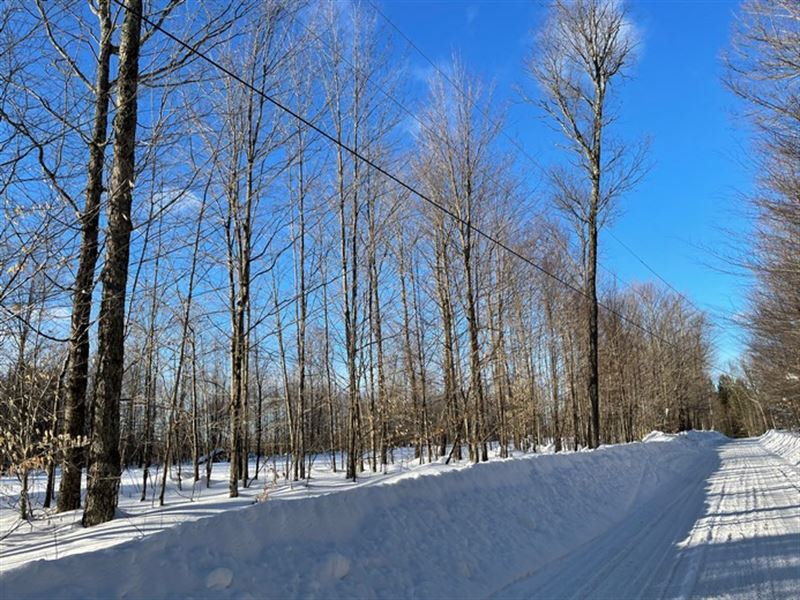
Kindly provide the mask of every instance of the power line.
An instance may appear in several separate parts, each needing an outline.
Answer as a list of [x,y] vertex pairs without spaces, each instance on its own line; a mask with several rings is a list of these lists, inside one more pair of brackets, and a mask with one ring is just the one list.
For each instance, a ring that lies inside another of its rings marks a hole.
[[[531,266],[538,271],[576,293],[589,299],[588,295],[581,289],[543,267],[531,259],[515,250],[492,235],[475,226],[446,207],[421,192],[324,130],[268,94],[260,90],[206,54],[198,50],[140,12],[131,10],[123,0],[112,0],[116,4],[132,13],[186,50],[197,56],[287,114],[294,118],[329,141],[335,144],[379,173],[491,243]],[[598,306],[634,327],[656,339],[677,349],[675,344],[618,311],[598,301]]]
[[621,246],[649,271],[653,275],[661,281],[665,285],[699,312],[701,313],[709,311],[702,309],[693,301],[677,289],[667,280],[663,277],[629,246],[611,231],[610,230],[606,232]]
[[[393,29],[446,81],[450,84],[457,93],[464,94],[455,81],[444,71],[391,19],[377,6],[373,0],[366,0],[375,12]],[[700,313],[709,312],[702,309],[692,300],[672,285],[667,279],[662,276],[639,255],[611,231],[607,230],[608,234],[660,281]],[[544,171],[541,167],[525,149],[510,135],[500,128],[499,133],[511,143],[530,163],[537,171]],[[621,279],[617,274],[603,265],[598,260],[598,265],[617,279]],[[481,106],[477,106],[478,110],[487,118],[491,118],[487,111]],[[722,318],[728,318],[725,314]]]
[[[371,0],[368,0],[374,11],[402,37],[433,69],[461,95],[462,91],[456,83],[406,34]],[[653,269],[610,231],[609,234],[650,271],[654,275],[666,285],[698,310],[702,311]],[[536,170],[543,171],[541,167],[519,143],[502,129],[498,130],[531,164]],[[482,106],[477,106],[478,110],[487,118],[491,118]],[[600,266],[617,278],[616,274],[606,268],[601,264]]]
[[[367,0],[375,12],[393,29],[446,81],[450,84],[457,93],[462,95],[463,91],[452,78],[435,63],[432,59],[371,0]],[[607,230],[608,234],[660,281],[701,314],[709,311],[701,309],[697,304],[676,288],[662,276],[631,248],[621,240],[612,231]],[[545,172],[542,168],[524,148],[514,138],[501,128],[498,132],[511,143],[529,162],[537,171]],[[616,280],[626,283],[618,274],[604,265],[598,259],[598,266],[608,273]],[[392,101],[399,105],[416,120],[421,124],[419,118],[413,114],[395,99],[390,97]],[[488,119],[492,118],[483,107],[478,105],[478,110]],[[378,86],[384,94],[389,95]],[[725,314],[721,318],[728,318]]]
[[[388,99],[413,120],[428,134],[443,141],[439,134],[422,121],[420,117],[379,83],[370,81],[373,73],[368,73],[364,83],[370,83]],[[325,47],[328,57],[332,59],[337,58],[352,68],[357,68],[352,62],[332,48],[330,44],[308,24],[301,22],[300,24],[308,34]],[[631,283],[626,281],[615,272],[607,267],[598,260],[598,266],[606,272],[615,280],[631,288]],[[533,166],[541,171],[541,167],[516,142],[500,128],[499,132],[516,146],[521,152],[526,154]],[[498,180],[493,178],[493,173],[489,173],[488,177],[489,181],[500,187]],[[550,228],[543,228],[544,232],[549,238],[554,239]],[[567,250],[567,244],[562,240],[555,240],[563,248]],[[487,120],[492,118],[489,114],[482,111]],[[460,88],[456,87],[457,91],[461,92]],[[480,111],[483,107],[478,107]],[[444,73],[439,72],[445,77]]]
[[[419,126],[429,134],[442,140],[435,131],[422,121],[420,117],[392,94],[385,89],[380,83],[370,82],[372,74],[368,74],[364,83],[371,83],[376,88],[389,100],[416,122]],[[384,14],[371,2],[370,3],[374,10],[388,23],[422,56],[429,62],[446,81],[452,85],[457,92],[462,93],[461,89],[429,58],[414,43],[411,39],[407,36]],[[692,301],[663,278],[638,255],[609,230],[609,234],[652,273],[668,287],[700,313],[705,312]],[[333,53],[339,59],[352,68],[358,68],[344,56],[337,53],[326,40],[311,27],[301,21],[301,25],[308,34],[325,47],[329,58],[334,58]],[[531,163],[535,168],[541,171],[542,169],[517,141],[500,128],[498,132],[511,142]],[[615,280],[631,288],[631,284],[598,260],[598,266],[606,272]],[[482,107],[477,107],[488,120],[492,118]],[[544,229],[545,233],[552,238],[549,227]],[[566,245],[560,241],[561,246],[566,250]],[[490,173],[489,180],[493,180]],[[499,183],[494,179],[495,184]]]

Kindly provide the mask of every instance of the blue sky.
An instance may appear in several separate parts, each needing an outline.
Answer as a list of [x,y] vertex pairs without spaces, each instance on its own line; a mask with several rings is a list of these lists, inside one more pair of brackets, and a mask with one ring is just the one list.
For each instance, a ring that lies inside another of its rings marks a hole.
[[[747,164],[748,136],[736,115],[737,103],[722,84],[722,54],[729,41],[737,1],[666,0],[629,2],[630,14],[641,36],[639,59],[620,92],[621,110],[616,132],[626,140],[645,135],[651,138],[650,160],[652,167],[644,181],[621,201],[621,214],[611,226],[611,232],[677,289],[702,308],[710,310],[719,326],[716,332],[717,362],[725,366],[742,348],[741,333],[724,318],[743,308],[746,280],[724,272],[730,270],[718,255],[730,253],[730,245],[747,233],[742,196],[751,189],[752,174]],[[485,2],[383,0],[378,7],[433,61],[444,65],[455,50],[474,73],[496,84],[496,99],[510,104],[506,131],[523,145],[528,154],[546,163],[558,157],[554,135],[534,107],[520,104],[514,86],[526,83],[523,62],[532,45],[532,33],[541,22],[545,11],[541,3],[528,1]],[[610,235],[601,236],[603,265],[616,272],[623,283],[653,279],[654,275]],[[424,57],[408,48],[407,59],[412,72],[430,68]],[[399,35],[389,29],[399,50],[408,47]],[[528,161],[522,157],[520,165],[524,169]]]

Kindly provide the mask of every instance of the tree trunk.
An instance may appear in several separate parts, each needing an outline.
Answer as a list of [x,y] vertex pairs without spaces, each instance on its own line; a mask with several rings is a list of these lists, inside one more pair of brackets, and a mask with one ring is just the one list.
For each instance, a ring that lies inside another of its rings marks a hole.
[[337,447],[341,448],[341,444],[337,444],[336,427],[333,400],[333,390],[331,362],[331,353],[330,334],[329,311],[325,265],[324,259],[321,263],[321,275],[323,282],[322,291],[323,295],[324,341],[326,387],[330,440],[329,438],[331,452],[332,470],[335,473],[337,469],[336,462],[336,451]]
[[548,331],[548,348],[553,410],[553,435],[555,452],[560,452],[562,448],[561,431],[559,408],[560,399],[559,395],[558,352],[556,335],[551,299],[545,298],[545,314]]
[[[72,301],[71,333],[70,337],[68,382],[64,405],[64,430],[69,437],[74,440],[84,435],[86,426],[86,396],[89,366],[89,333],[95,270],[98,257],[98,234],[107,136],[110,95],[110,66],[113,28],[111,20],[110,0],[99,0],[97,7],[100,29],[95,90],[95,109],[92,139],[90,144],[85,206],[81,218],[81,242],[78,267]],[[65,451],[57,505],[59,513],[80,508],[81,500],[81,478],[85,454],[85,447],[71,447]]]
[[[589,316],[588,320],[589,342],[588,383],[588,393],[591,409],[591,419],[592,427],[591,448],[598,448],[600,441],[599,377],[598,342],[598,306],[596,277],[598,236],[596,218],[596,210],[593,210],[589,225],[589,244],[587,278],[587,294],[589,298]],[[597,187],[598,191],[595,193],[599,196],[599,174],[598,176]]]
[[199,471],[199,435],[198,394],[197,365],[196,366],[197,355],[195,335],[193,331],[191,340],[192,350],[192,445],[193,480],[196,482],[200,480]]
[[108,233],[106,243],[106,257],[102,275],[103,291],[99,317],[98,350],[98,372],[94,416],[94,428],[90,450],[90,467],[86,506],[83,517],[83,526],[91,526],[113,519],[117,503],[120,478],[119,432],[119,410],[124,364],[124,342],[125,304],[131,232],[131,207],[135,173],[135,147],[138,111],[137,106],[138,69],[141,23],[142,0],[128,0],[122,30],[119,53],[120,61],[118,76],[118,110],[114,123],[114,160],[108,204]]

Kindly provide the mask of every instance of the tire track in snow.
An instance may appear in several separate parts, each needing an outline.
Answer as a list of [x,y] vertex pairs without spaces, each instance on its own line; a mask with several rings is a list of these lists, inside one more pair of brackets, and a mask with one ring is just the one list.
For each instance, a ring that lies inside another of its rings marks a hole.
[[569,553],[505,585],[491,596],[499,598],[533,597],[550,598],[658,598],[681,599],[696,598],[787,599],[800,597],[800,491],[790,472],[797,470],[792,464],[763,446],[758,439],[730,441],[708,450],[719,455],[719,467],[709,469],[709,463],[698,461],[698,476],[683,483],[683,488],[672,500],[655,501],[632,512],[626,521]]
[[[649,568],[655,570],[666,560],[672,542],[679,541],[669,536],[663,549],[657,546],[664,543],[664,536],[674,535],[674,522],[693,524],[699,509],[696,502],[691,502],[694,496],[702,497],[702,486],[716,462],[716,445],[708,449],[709,453],[695,477],[686,482],[676,495],[669,495],[670,490],[664,489],[663,499],[655,498],[630,512],[626,520],[586,542],[570,552],[512,581],[489,596],[493,598],[539,597],[544,598],[611,598],[630,597],[631,591],[642,578],[648,578]],[[638,553],[639,558],[646,557],[647,566],[627,560],[633,552]],[[610,581],[616,582],[618,589],[610,590],[604,595],[600,588]],[[621,576],[615,572],[626,569],[631,564],[636,566]],[[661,536],[654,536],[654,531],[663,532]],[[657,564],[651,564],[654,556]],[[620,596],[626,592],[629,596]]]
[[[681,549],[671,569],[669,578],[660,598],[676,598],[684,600],[690,597],[696,585],[705,562],[706,552],[708,545],[713,542],[713,536],[722,514],[722,506],[725,500],[725,493],[729,483],[727,477],[723,477],[719,492],[711,495],[716,498],[716,504],[711,508],[710,517],[701,518],[690,532],[688,537],[680,545]],[[709,480],[710,493],[714,491],[714,477],[725,470],[722,466]],[[678,590],[670,594],[673,582],[677,582]],[[676,575],[685,569],[683,576],[679,578]],[[722,455],[726,449],[720,449]],[[699,526],[705,519],[707,522]]]
[[675,566],[676,573],[683,573],[680,586],[674,594],[664,594],[670,598],[712,598],[716,597],[749,599],[796,598],[800,589],[800,495],[792,493],[797,489],[781,467],[782,458],[768,451],[759,440],[738,440],[721,449],[722,466],[709,480],[709,496],[716,499],[710,511],[698,521],[686,542]]

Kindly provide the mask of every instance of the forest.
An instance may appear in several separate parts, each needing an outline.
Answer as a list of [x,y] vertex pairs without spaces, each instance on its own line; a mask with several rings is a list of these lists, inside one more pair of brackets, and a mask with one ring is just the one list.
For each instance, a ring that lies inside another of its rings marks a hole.
[[275,0],[5,0],[0,9],[0,469],[21,481],[17,511],[29,517],[28,477],[46,472],[44,507],[63,512],[82,508],[85,527],[114,519],[122,471],[142,468],[141,495],[163,494],[171,471],[191,471],[194,481],[210,486],[216,458],[230,461],[229,496],[265,477],[268,457],[278,457],[284,479],[309,479],[316,458],[324,455],[343,480],[384,469],[398,449],[410,448],[418,461],[487,460],[493,448],[499,453],[575,450],[638,440],[652,430],[718,429],[729,435],[758,435],[771,428],[797,428],[800,420],[800,6],[793,0],[744,0],[725,56],[726,87],[741,103],[758,183],[740,207],[752,215],[752,235],[731,261],[750,276],[747,312],[729,318],[746,333],[746,353],[717,380],[712,317],[662,278],[626,284],[602,264],[603,234],[650,169],[646,131],[637,140],[618,135],[618,121],[625,113],[625,80],[634,76],[640,41],[625,3],[615,0],[554,0],[518,73],[518,99],[560,135],[549,156],[532,156],[507,130],[507,106],[496,100],[493,81],[454,53],[447,64],[433,63],[420,92],[403,66],[404,35],[371,0],[347,2]]

